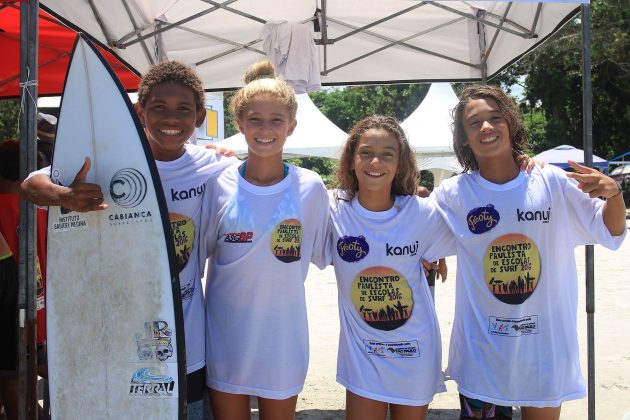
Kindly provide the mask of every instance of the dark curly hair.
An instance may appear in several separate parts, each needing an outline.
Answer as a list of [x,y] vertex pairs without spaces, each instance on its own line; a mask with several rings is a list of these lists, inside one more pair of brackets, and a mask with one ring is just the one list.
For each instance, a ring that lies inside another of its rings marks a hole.
[[230,109],[232,114],[236,120],[239,120],[248,106],[255,97],[262,95],[269,95],[282,101],[286,105],[291,121],[295,119],[297,111],[297,102],[294,91],[284,80],[277,78],[273,64],[269,60],[253,63],[246,71],[243,77],[245,86],[238,90],[232,98]]
[[484,99],[492,99],[497,103],[499,111],[506,120],[509,128],[509,133],[512,144],[513,154],[513,158],[524,154],[530,147],[526,130],[524,126],[521,111],[512,99],[504,92],[499,87],[491,85],[477,85],[466,88],[460,95],[458,105],[450,112],[453,119],[452,127],[453,133],[453,145],[456,156],[465,173],[466,172],[479,169],[477,161],[470,147],[466,144],[467,139],[463,123],[463,114],[466,106],[471,100]]
[[418,184],[419,174],[417,167],[414,150],[409,143],[405,133],[395,118],[381,115],[373,115],[360,120],[353,126],[343,147],[338,168],[336,174],[335,187],[345,192],[350,198],[359,190],[358,180],[352,166],[359,140],[368,130],[373,129],[383,130],[392,135],[398,140],[399,148],[399,164],[391,188],[391,194],[396,195],[414,195]]
[[157,85],[169,82],[182,85],[189,88],[194,92],[197,111],[205,107],[205,95],[202,82],[194,70],[190,67],[182,63],[175,61],[166,61],[153,66],[142,77],[138,91],[138,102],[143,108],[153,88]]

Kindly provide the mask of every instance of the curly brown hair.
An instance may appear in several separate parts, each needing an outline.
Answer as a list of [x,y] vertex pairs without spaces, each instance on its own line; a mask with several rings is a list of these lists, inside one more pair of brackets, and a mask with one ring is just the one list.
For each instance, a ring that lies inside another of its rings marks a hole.
[[513,157],[523,155],[530,147],[526,130],[523,121],[521,111],[512,99],[504,92],[499,87],[491,85],[477,85],[466,88],[460,95],[458,105],[450,112],[453,119],[452,127],[453,135],[453,145],[456,156],[465,173],[480,168],[471,149],[467,144],[467,139],[463,122],[463,114],[466,106],[471,100],[482,99],[492,99],[497,103],[499,111],[506,120],[509,128],[509,132],[512,144]]
[[250,66],[245,73],[243,79],[245,86],[238,90],[232,98],[230,107],[233,117],[238,120],[254,98],[261,95],[268,95],[281,100],[286,106],[291,120],[295,120],[297,109],[297,103],[294,90],[283,80],[277,78],[273,64],[269,61],[260,61]]
[[138,102],[143,108],[153,88],[157,85],[168,82],[178,84],[190,88],[194,93],[197,112],[205,107],[205,95],[202,82],[194,70],[190,67],[182,63],[175,61],[166,61],[153,66],[142,77],[138,91]]
[[338,168],[336,174],[335,187],[343,191],[351,198],[359,189],[358,180],[352,166],[359,140],[368,130],[375,129],[382,130],[392,135],[398,140],[399,148],[399,161],[397,171],[391,187],[391,194],[396,195],[415,195],[418,182],[419,174],[415,157],[415,152],[409,143],[406,134],[395,118],[381,115],[373,115],[362,119],[353,126],[343,147]]

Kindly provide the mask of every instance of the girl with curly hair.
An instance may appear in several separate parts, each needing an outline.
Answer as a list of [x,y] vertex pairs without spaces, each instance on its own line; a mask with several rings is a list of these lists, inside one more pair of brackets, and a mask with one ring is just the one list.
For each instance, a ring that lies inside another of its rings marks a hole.
[[439,328],[426,277],[420,259],[424,258],[432,261],[455,252],[453,237],[436,208],[429,199],[415,196],[418,177],[415,156],[403,130],[394,118],[374,115],[357,122],[343,148],[337,175],[337,190],[331,193],[332,240],[330,249],[337,279],[341,331],[339,345],[337,381],[346,387],[346,419],[384,420],[389,409],[392,420],[424,419],[434,394],[445,390],[441,370],[441,342]]

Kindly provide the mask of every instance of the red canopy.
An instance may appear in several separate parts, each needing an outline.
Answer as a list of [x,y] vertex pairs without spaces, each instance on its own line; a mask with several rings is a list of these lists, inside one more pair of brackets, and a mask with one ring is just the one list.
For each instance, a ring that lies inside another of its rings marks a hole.
[[[61,95],[70,56],[76,35],[75,31],[62,23],[44,11],[40,9],[39,30],[39,53],[38,96]],[[1,53],[0,76],[0,99],[19,97],[20,69],[20,18],[19,1],[14,4],[0,4],[0,49]],[[130,91],[137,90],[139,82],[139,77],[127,68],[112,54],[99,47],[101,51],[117,75],[126,90]]]

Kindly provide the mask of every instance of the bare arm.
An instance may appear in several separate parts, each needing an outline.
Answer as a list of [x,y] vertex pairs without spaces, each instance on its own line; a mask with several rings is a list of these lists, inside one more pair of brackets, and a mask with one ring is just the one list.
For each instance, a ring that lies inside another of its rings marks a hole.
[[84,164],[78,172],[73,182],[67,187],[55,184],[48,176],[41,174],[33,176],[22,182],[20,187],[23,198],[35,204],[42,206],[62,206],[75,211],[84,212],[107,209],[107,205],[103,203],[103,195],[100,186],[97,184],[86,183],[85,180],[90,168],[90,159],[86,158]]
[[625,213],[625,206],[622,193],[616,182],[611,178],[603,174],[596,170],[580,165],[570,160],[569,163],[576,171],[575,173],[567,173],[567,176],[578,181],[578,188],[591,197],[602,197],[606,199],[603,209],[603,217],[604,223],[611,235],[618,236],[622,234],[626,228]]

